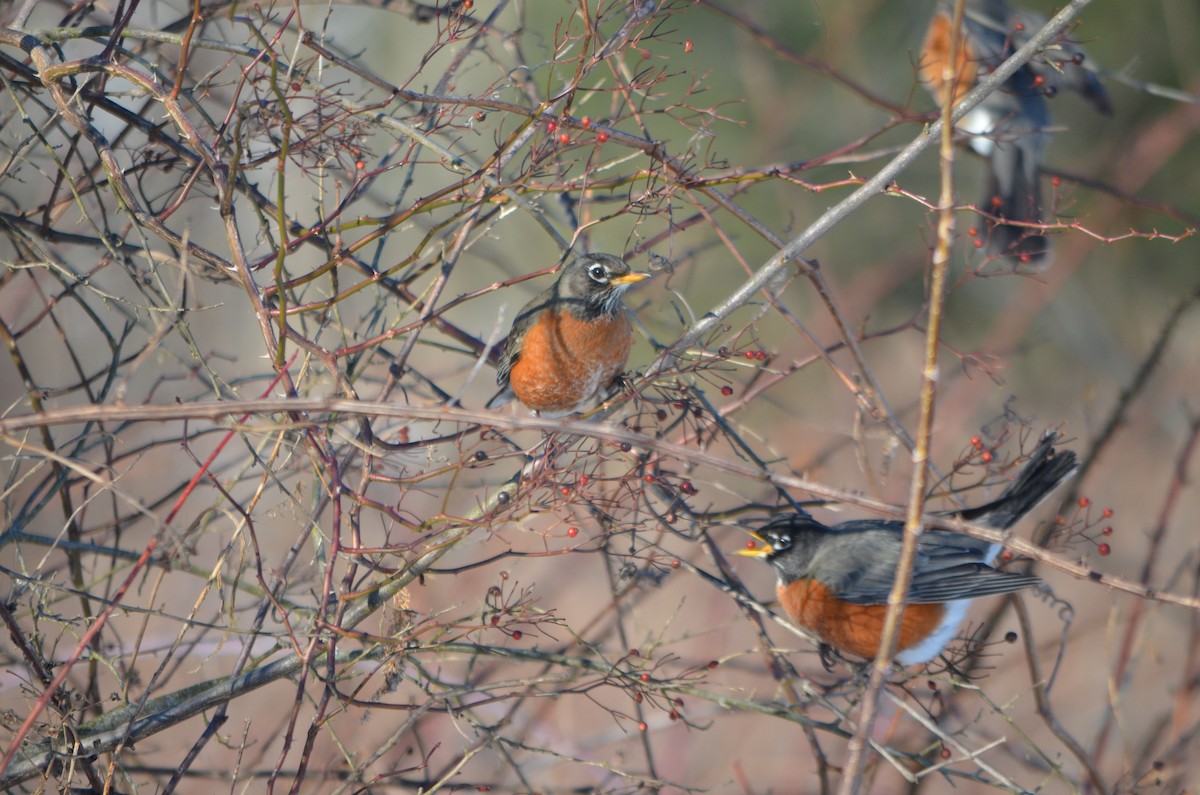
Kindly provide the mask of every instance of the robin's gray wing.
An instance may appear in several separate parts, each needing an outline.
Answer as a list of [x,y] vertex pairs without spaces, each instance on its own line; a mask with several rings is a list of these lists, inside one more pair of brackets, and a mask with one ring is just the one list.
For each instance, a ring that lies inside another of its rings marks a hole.
[[[998,571],[983,562],[980,549],[974,540],[957,534],[930,530],[921,538],[912,580],[906,599],[911,604],[936,603],[1011,592],[1036,585],[1041,581],[1036,576]],[[894,582],[901,544],[901,535],[890,527],[861,531],[826,543],[813,559],[812,568],[840,599],[856,604],[868,605],[885,604]]]
[[[1066,31],[1028,62],[1027,68],[1039,78],[1042,90],[1051,96],[1063,89],[1078,93],[1097,111],[1105,115],[1111,115],[1113,111],[1110,97],[1095,73],[1085,67],[1086,55],[1082,48],[1067,39]],[[1011,47],[1013,51],[1025,45],[1047,23],[1047,17],[1022,8],[1011,12],[1004,26],[1011,39]]]
[[[984,68],[981,73],[992,71],[1006,58],[1023,46],[1045,26],[1047,20],[1045,16],[1023,9],[1014,10],[1003,0],[969,0],[964,20],[964,30],[974,50],[973,56]],[[1065,32],[1029,60],[1025,68],[1038,78],[1038,91],[1051,96],[1063,89],[1077,92],[1100,113],[1111,116],[1113,110],[1110,98],[1095,73],[1085,67],[1086,55],[1082,48],[1067,39]],[[941,13],[952,15],[952,6],[944,1],[941,5]]]
[[932,576],[925,572],[920,572],[915,575],[909,591],[908,602],[913,604],[936,603],[1009,593],[1040,585],[1041,581],[1037,575],[1000,571],[981,562],[963,564],[952,569],[945,569]]

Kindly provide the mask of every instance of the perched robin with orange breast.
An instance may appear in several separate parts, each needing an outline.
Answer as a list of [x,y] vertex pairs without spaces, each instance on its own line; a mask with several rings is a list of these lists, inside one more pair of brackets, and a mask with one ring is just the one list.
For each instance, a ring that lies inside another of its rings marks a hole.
[[[970,146],[989,161],[987,188],[980,210],[985,214],[1016,223],[989,222],[988,252],[1037,266],[1048,254],[1049,242],[1043,231],[1031,226],[1046,223],[1038,177],[1047,141],[1050,117],[1046,99],[1064,88],[1080,93],[1102,114],[1112,114],[1111,100],[1095,75],[1081,65],[1086,60],[1082,49],[1062,39],[1038,54],[958,122],[957,128],[971,135]],[[951,55],[952,5],[942,0],[926,34],[920,65],[920,77],[941,105],[959,100],[987,75],[1028,41],[1046,22],[1045,18],[1024,10],[1015,11],[1003,0],[967,0],[961,38],[952,86],[943,81],[944,69]]]
[[[752,533],[764,546],[739,550],[737,554],[762,558],[776,570],[778,600],[791,621],[815,634],[822,641],[822,658],[827,658],[828,647],[865,659],[875,658],[879,648],[888,597],[894,582],[902,544],[903,522],[859,519],[827,527],[802,510],[780,517]],[[1001,546],[945,530],[926,530],[919,538],[916,559],[901,621],[895,661],[903,665],[926,663],[938,656],[955,635],[972,598],[1008,593],[1040,584],[1035,575],[1001,571],[992,566]],[[1075,471],[1077,460],[1073,451],[1054,452],[1055,433],[1047,433],[1015,479],[995,501],[957,513],[962,519],[995,529],[1008,529]]]
[[490,409],[516,399],[539,415],[554,417],[580,411],[622,373],[632,344],[632,327],[621,298],[623,291],[650,275],[633,271],[621,257],[596,252],[580,256],[565,266],[554,284],[525,305],[517,315],[498,363],[497,382],[502,390],[487,403]]

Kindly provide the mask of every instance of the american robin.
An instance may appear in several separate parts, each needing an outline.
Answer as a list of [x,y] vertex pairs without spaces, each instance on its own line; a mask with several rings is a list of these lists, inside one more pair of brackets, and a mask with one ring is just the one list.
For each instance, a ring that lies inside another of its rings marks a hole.
[[595,253],[580,256],[565,266],[554,284],[526,304],[517,315],[498,363],[497,382],[502,390],[488,402],[488,409],[510,402],[514,397],[534,412],[548,417],[563,416],[581,410],[603,389],[607,388],[622,372],[632,344],[632,327],[621,299],[623,291],[650,275],[632,271],[624,260],[611,254]]
[[[1103,115],[1113,113],[1107,92],[1093,73],[1082,66],[1085,53],[1073,44],[1061,39],[1036,56],[958,122],[958,129],[971,135],[970,146],[989,161],[987,188],[981,210],[988,215],[1017,223],[989,222],[988,251],[1037,266],[1048,253],[1049,241],[1040,229],[1019,224],[1045,224],[1038,177],[1048,136],[1050,118],[1046,98],[1065,88],[1081,94]],[[940,105],[957,101],[1026,42],[1045,24],[1045,18],[1023,10],[1015,11],[1003,0],[967,0],[953,86],[948,86],[943,79],[944,67],[950,56],[952,25],[951,4],[942,0],[933,17],[925,39],[920,66],[921,78]]]
[[[777,596],[786,614],[795,624],[812,632],[822,641],[822,656],[825,660],[828,647],[863,658],[872,659],[878,652],[889,593],[892,588],[902,544],[903,523],[897,521],[855,520],[827,527],[802,510],[779,517],[752,534],[764,545],[736,553],[761,558],[772,565],[778,577]],[[1001,546],[943,530],[928,530],[920,536],[915,564],[902,618],[895,661],[906,666],[933,660],[954,636],[973,598],[1011,592],[1041,583],[1035,575],[1001,571],[991,566]],[[1048,433],[1014,480],[994,502],[957,513],[965,520],[996,529],[1008,529],[1030,511],[1077,468],[1073,451],[1054,452],[1056,434]]]

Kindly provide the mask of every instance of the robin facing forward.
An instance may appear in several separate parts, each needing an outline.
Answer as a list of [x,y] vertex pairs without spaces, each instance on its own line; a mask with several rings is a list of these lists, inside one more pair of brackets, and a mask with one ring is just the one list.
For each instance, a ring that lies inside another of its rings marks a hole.
[[628,287],[648,277],[647,273],[633,272],[623,259],[606,253],[584,254],[565,266],[554,284],[525,305],[518,313],[499,360],[497,382],[502,390],[487,403],[490,409],[516,399],[535,412],[548,417],[563,416],[583,409],[601,390],[607,388],[622,372],[632,344],[632,327],[620,297]]
[[[970,146],[989,160],[988,185],[980,211],[1017,224],[990,223],[988,251],[1037,266],[1048,252],[1049,242],[1040,229],[1019,225],[1045,223],[1038,179],[1051,120],[1045,98],[1065,88],[1081,93],[1101,114],[1110,115],[1113,109],[1106,91],[1093,73],[1081,66],[1085,54],[1075,45],[1060,39],[1031,60],[958,122],[958,128],[971,135]],[[940,104],[958,101],[975,86],[979,78],[993,71],[1043,27],[1046,19],[1026,11],[1015,11],[1003,0],[967,0],[953,86],[943,81],[944,67],[949,59],[953,27],[951,6],[943,0],[931,21],[924,44],[920,67],[921,78]]]
[[[763,558],[777,571],[777,599],[792,622],[814,633],[822,642],[822,653],[828,648],[868,659],[876,656],[902,544],[903,522],[859,519],[827,527],[802,511],[779,517],[752,534],[765,546],[738,550],[737,554]],[[1000,571],[991,566],[1001,546],[943,530],[928,530],[921,535],[900,629],[895,661],[905,666],[932,661],[953,638],[972,598],[1012,592],[1041,583],[1035,575]],[[1077,468],[1073,451],[1054,452],[1055,433],[1046,434],[1024,467],[996,501],[958,513],[962,519],[994,529],[1008,529],[1030,511]]]

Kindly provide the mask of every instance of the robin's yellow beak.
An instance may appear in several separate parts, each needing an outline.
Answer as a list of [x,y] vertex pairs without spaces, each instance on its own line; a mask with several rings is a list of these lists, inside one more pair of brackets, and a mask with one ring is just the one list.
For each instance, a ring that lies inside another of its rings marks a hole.
[[609,285],[630,285],[641,281],[649,277],[652,274],[640,272],[633,272],[620,276],[614,277],[609,280]]
[[733,554],[743,556],[760,558],[765,557],[771,554],[773,550],[769,542],[757,533],[751,532],[750,535],[759,542],[759,545],[743,547],[733,551]]

